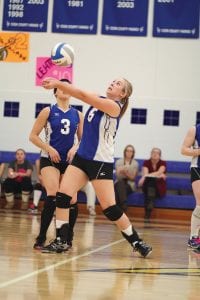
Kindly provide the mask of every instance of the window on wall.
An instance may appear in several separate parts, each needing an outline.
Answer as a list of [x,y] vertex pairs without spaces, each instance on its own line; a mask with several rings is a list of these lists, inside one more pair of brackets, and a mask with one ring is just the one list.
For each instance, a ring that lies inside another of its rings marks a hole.
[[131,110],[131,123],[134,124],[146,124],[147,113],[147,109],[135,109],[135,108]]
[[83,106],[81,105],[70,105],[79,111],[82,112],[83,110]]
[[45,103],[36,103],[35,110],[35,118],[37,118],[37,117],[40,112],[44,107],[51,106],[51,104]]
[[5,101],[4,104],[4,117],[19,117],[19,102],[13,102]]
[[197,112],[196,115],[196,124],[200,124],[200,112]]
[[179,126],[179,118],[180,112],[176,110],[164,110],[164,114],[163,125],[166,126]]

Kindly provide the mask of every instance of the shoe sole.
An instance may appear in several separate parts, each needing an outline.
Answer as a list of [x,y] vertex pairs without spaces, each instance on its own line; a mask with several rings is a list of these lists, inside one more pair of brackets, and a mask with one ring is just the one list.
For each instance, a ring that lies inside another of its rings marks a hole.
[[141,257],[146,258],[150,256],[152,252],[152,250],[151,250],[144,256]]
[[43,246],[37,246],[32,248],[35,250],[40,251],[43,249]]
[[43,249],[41,251],[42,253],[51,254],[56,254],[60,253],[58,254],[65,252],[66,252],[70,249],[68,248],[64,250],[59,249],[61,250],[57,249],[56,251],[52,251]]

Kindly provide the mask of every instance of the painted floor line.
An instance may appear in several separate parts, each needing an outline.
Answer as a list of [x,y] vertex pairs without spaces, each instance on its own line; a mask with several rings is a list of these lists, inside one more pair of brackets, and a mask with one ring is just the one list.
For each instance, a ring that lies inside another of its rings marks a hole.
[[[41,273],[48,271],[72,261],[78,260],[78,259],[89,255],[100,251],[122,242],[126,240],[122,239],[121,239],[119,240],[114,242],[100,247],[96,249],[89,251],[86,252],[82,254],[63,260],[62,261],[55,264],[50,265],[46,267],[33,272],[29,273],[25,275],[20,276],[14,279],[1,283],[0,284],[0,288],[3,288],[16,283],[22,281],[31,277],[36,276]],[[54,254],[48,254],[50,255],[54,255]],[[43,255],[47,255],[45,254],[40,254]],[[55,255],[59,255],[60,254],[56,254]]]

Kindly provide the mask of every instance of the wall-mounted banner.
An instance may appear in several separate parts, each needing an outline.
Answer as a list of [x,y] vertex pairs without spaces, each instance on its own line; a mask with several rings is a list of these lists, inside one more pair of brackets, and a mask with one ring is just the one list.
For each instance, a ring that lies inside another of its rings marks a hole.
[[52,28],[52,32],[68,33],[79,34],[96,34],[97,30],[98,8],[98,0],[81,0],[83,1],[75,0],[68,1],[64,0],[54,0]]
[[27,62],[29,59],[29,33],[12,33],[8,32],[8,33],[4,32],[0,32],[0,62]]
[[155,0],[154,5],[154,11],[153,34],[154,37],[167,37],[188,38],[199,38],[199,24],[200,4],[200,0]]
[[42,82],[42,80],[46,77],[53,77],[59,79],[59,80],[63,78],[70,80],[72,83],[73,73],[73,65],[67,66],[57,66],[54,64],[52,62],[50,57],[37,57],[36,60],[36,80],[35,82],[36,86],[41,86]]
[[47,22],[48,8],[48,4],[49,0],[4,0],[3,19],[3,24],[2,26],[3,30],[12,31],[17,31],[38,32],[47,32]]
[[103,12],[102,29],[102,34],[113,35],[136,36],[147,36],[147,26],[148,4],[148,0],[120,0],[122,1],[114,0],[104,0]]

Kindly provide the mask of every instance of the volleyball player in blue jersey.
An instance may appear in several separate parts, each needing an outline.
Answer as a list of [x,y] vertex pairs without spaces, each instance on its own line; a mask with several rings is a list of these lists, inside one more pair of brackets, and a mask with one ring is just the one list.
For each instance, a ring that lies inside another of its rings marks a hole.
[[[54,92],[57,102],[57,103],[49,107],[44,108],[39,114],[37,118],[30,134],[30,141],[41,149],[40,167],[43,183],[47,193],[41,217],[40,232],[33,247],[36,249],[42,249],[45,243],[47,231],[53,217],[56,206],[56,192],[58,191],[61,178],[72,159],[78,147],[78,143],[74,144],[77,137],[79,142],[81,138],[83,127],[83,114],[69,105],[69,101],[70,95],[55,87]],[[70,216],[69,218],[70,228],[67,239],[70,246],[72,245],[73,229],[78,214],[78,210],[76,193],[74,193],[73,198],[70,202]],[[45,135],[45,142],[40,138],[40,134],[44,128]],[[68,80],[64,79],[59,82],[69,82]]]
[[192,213],[191,220],[191,224],[190,237],[188,241],[188,246],[199,253],[200,253],[200,124],[195,125],[197,126],[192,126],[188,131],[184,139],[181,149],[181,153],[184,155],[192,157],[190,169],[192,188],[194,196],[196,200],[196,205]]
[[60,252],[67,251],[68,247],[66,237],[69,231],[69,212],[70,202],[74,194],[90,179],[98,199],[105,215],[109,220],[115,222],[125,238],[131,245],[134,251],[138,251],[143,258],[151,254],[152,248],[143,242],[139,237],[135,229],[134,229],[125,213],[116,205],[113,180],[114,145],[116,133],[118,128],[120,118],[122,117],[126,110],[132,90],[132,86],[125,78],[119,78],[113,81],[107,89],[105,98],[93,94],[75,87],[67,83],[64,83],[52,78],[46,78],[43,82],[43,87],[47,89],[57,88],[90,105],[84,119],[83,135],[77,152],[71,164],[66,170],[61,182],[59,190],[56,196],[56,226],[57,230],[56,239],[51,243],[43,248],[43,252]]

